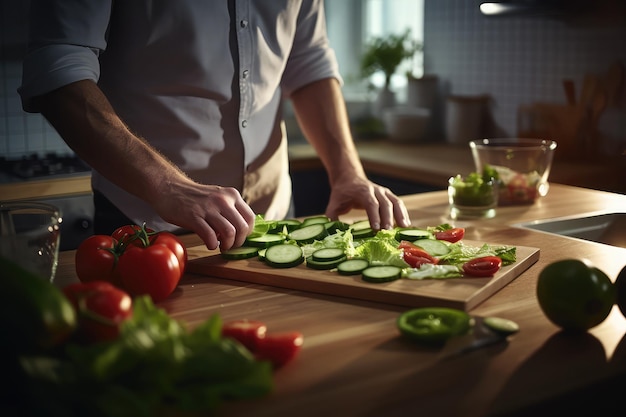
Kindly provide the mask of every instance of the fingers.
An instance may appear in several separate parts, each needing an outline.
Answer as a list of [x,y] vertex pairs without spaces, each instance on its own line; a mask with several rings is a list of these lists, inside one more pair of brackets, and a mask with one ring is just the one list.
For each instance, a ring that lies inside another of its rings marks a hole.
[[[370,182],[366,187],[345,187],[340,190],[333,190],[333,194],[329,203],[326,213],[331,219],[339,215],[347,212],[352,208],[363,208],[366,212],[371,226],[373,230],[390,229],[397,225],[400,227],[409,227],[411,222],[406,207],[400,198],[387,188]],[[351,194],[345,192],[345,189],[360,190]]]

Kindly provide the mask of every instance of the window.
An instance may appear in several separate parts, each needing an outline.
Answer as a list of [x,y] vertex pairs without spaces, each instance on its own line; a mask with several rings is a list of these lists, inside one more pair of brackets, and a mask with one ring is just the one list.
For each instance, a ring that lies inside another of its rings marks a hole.
[[[344,93],[348,99],[361,99],[367,91],[367,83],[360,77],[360,58],[365,42],[373,37],[391,34],[399,34],[408,28],[415,40],[423,41],[423,0],[327,0],[325,3],[328,31],[331,44],[335,50],[344,82]],[[421,76],[423,72],[423,65],[420,53],[413,62],[406,62],[392,79],[392,89],[400,92],[406,84],[406,78],[404,74],[412,67],[412,73],[416,76]],[[382,74],[377,74],[371,77],[371,83],[378,87],[383,86],[384,78]]]

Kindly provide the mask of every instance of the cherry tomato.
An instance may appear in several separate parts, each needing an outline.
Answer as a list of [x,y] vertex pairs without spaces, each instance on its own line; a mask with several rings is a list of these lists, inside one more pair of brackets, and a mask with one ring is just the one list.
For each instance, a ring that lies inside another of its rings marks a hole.
[[411,266],[415,268],[425,263],[437,264],[438,260],[429,254],[427,251],[411,242],[403,240],[400,243],[398,247],[403,250],[403,259]]
[[443,240],[453,243],[460,241],[464,236],[465,232],[465,228],[452,228],[447,230],[435,232],[434,234],[436,239]]
[[266,360],[272,363],[274,368],[280,368],[297,356],[303,344],[303,335],[299,332],[295,332],[270,333],[257,341],[257,346],[253,353],[258,360]]
[[239,342],[252,352],[256,350],[259,340],[265,337],[267,329],[266,325],[260,321],[250,320],[237,320],[229,322],[223,324],[222,329],[222,336],[227,337],[231,337]]
[[108,282],[100,281],[91,281],[93,282],[71,284],[63,288],[63,292],[76,310],[78,321],[77,336],[80,341],[91,343],[109,341],[118,337],[121,323],[132,316],[132,299],[128,294]]
[[496,256],[486,256],[484,257],[476,258],[469,261],[463,264],[462,267],[465,274],[476,277],[487,277],[492,276],[500,269],[502,265],[502,259]]
[[566,259],[550,263],[540,272],[537,283],[537,295],[540,306],[547,318],[555,324],[567,331],[585,331],[599,324],[606,319],[617,299],[617,290],[606,274],[585,260],[571,259]]
[[122,284],[116,268],[117,260],[116,246],[118,242],[115,238],[105,235],[93,235],[83,241],[77,249],[75,256],[75,266],[77,275],[81,282],[102,281],[107,281],[118,285]]
[[426,307],[406,311],[399,316],[396,323],[398,329],[401,335],[411,340],[422,343],[434,345],[441,345],[451,337],[467,333],[471,327],[473,322],[469,314],[464,311],[450,308],[440,307]]
[[155,303],[166,299],[174,290],[178,284],[183,272],[179,261],[175,254],[165,245],[151,245],[145,248],[131,245],[125,249],[124,253],[119,257],[118,270],[121,277],[123,287],[134,296],[148,294]]

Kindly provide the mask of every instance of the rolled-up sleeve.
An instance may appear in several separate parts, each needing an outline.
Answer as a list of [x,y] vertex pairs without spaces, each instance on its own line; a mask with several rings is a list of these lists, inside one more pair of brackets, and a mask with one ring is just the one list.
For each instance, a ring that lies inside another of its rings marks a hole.
[[39,112],[32,99],[41,95],[76,81],[88,79],[98,82],[100,71],[98,54],[107,47],[105,37],[111,10],[111,2],[102,0],[33,0],[31,4],[28,51],[23,61],[22,83],[18,90],[22,100],[23,110],[30,112]]
[[297,29],[292,48],[281,82],[283,93],[287,96],[299,88],[312,82],[327,78],[335,78],[343,83],[339,70],[334,50],[330,47],[327,36],[323,0],[313,0],[311,1],[304,1],[299,15]]

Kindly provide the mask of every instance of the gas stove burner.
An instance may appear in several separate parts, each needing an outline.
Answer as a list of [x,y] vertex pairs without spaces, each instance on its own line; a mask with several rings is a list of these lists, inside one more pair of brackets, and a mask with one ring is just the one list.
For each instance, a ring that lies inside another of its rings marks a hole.
[[4,157],[0,157],[0,172],[18,179],[33,179],[54,176],[89,172],[91,168],[79,158],[74,155],[61,155],[53,153],[49,153],[44,155],[33,154],[19,158],[8,159]]

